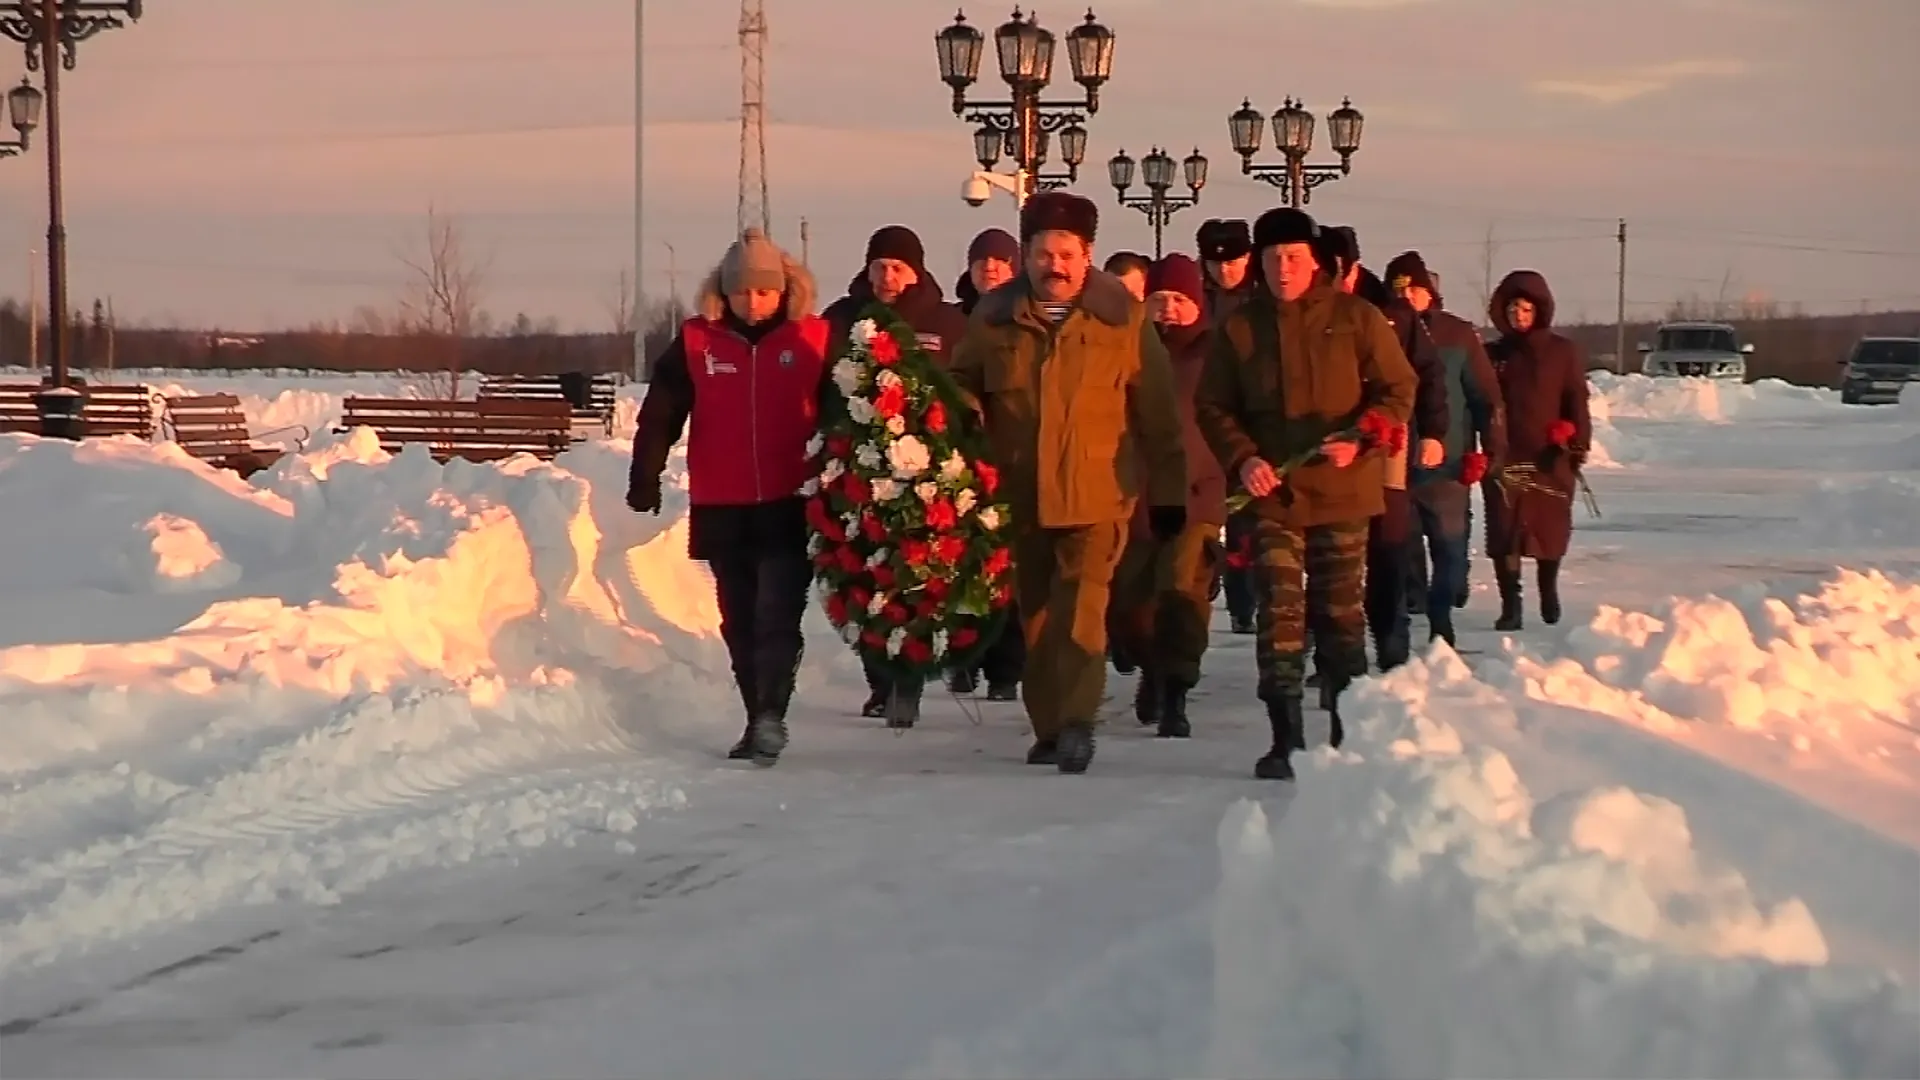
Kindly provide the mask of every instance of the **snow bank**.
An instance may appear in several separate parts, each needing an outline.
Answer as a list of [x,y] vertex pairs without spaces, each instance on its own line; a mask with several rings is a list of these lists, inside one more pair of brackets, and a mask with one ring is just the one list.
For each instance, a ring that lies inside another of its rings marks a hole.
[[[674,757],[726,744],[739,720],[706,574],[686,559],[678,505],[658,520],[625,509],[626,444],[587,444],[546,465],[525,457],[498,465],[436,464],[419,446],[390,457],[363,431],[320,440],[247,482],[203,466],[169,445],[0,436],[0,634],[0,714],[8,718],[0,771],[0,968],[50,960],[66,950],[196,918],[236,903],[330,902],[402,869],[458,863],[520,848],[633,830],[649,809],[683,802]],[[825,645],[813,665],[845,662],[843,647]]]
[[1485,677],[1500,684],[1502,671],[1512,671],[1511,688],[1530,697],[1591,710],[1658,729],[1698,722],[1761,733],[1804,751],[1820,741],[1860,748],[1913,741],[1920,733],[1920,583],[1845,570],[1810,594],[1777,596],[1759,585],[1729,597],[1674,598],[1652,613],[1632,612],[1604,605],[1586,626],[1572,628],[1540,654],[1518,651],[1508,667],[1489,665]]
[[1594,399],[1604,401],[1611,417],[1669,421],[1684,420],[1727,422],[1737,419],[1789,420],[1832,417],[1842,409],[1837,390],[1798,386],[1773,378],[1745,384],[1702,378],[1654,378],[1639,374],[1616,375],[1597,371],[1589,375]]
[[1799,501],[1799,530],[1808,548],[1818,550],[1870,547],[1920,548],[1920,470],[1920,436],[1905,440],[1895,452],[1913,454],[1906,471],[1881,474],[1855,481],[1823,480]]
[[1623,432],[1612,423],[1611,403],[1604,395],[1595,394],[1589,397],[1589,411],[1592,433],[1592,442],[1587,463],[1588,468],[1613,469],[1646,462],[1656,456],[1644,437]]
[[1512,713],[1506,695],[1476,679],[1445,647],[1351,693],[1348,748],[1298,756],[1299,788],[1276,821],[1247,801],[1230,811],[1219,830],[1224,872],[1216,913],[1216,1022],[1207,1075],[1252,1076],[1920,1076],[1920,999],[1885,974],[1827,969],[1827,943],[1806,906],[1796,899],[1764,906],[1737,872],[1703,863],[1678,805],[1619,787],[1537,801],[1500,751],[1467,744],[1459,730],[1437,718],[1449,708]]

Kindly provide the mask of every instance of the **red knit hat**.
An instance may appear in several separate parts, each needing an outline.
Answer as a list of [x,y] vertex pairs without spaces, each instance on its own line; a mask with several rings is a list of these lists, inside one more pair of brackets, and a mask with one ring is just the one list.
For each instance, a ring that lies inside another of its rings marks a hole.
[[1174,253],[1165,256],[1154,263],[1147,274],[1147,295],[1163,291],[1175,292],[1185,296],[1195,303],[1204,307],[1205,281],[1201,266],[1190,257],[1181,253]]

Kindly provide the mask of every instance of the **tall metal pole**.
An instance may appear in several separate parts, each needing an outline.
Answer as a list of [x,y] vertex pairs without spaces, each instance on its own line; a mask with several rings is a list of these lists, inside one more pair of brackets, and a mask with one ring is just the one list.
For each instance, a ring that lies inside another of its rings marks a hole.
[[1623,217],[1618,223],[1617,242],[1618,246],[1617,296],[1616,319],[1616,373],[1628,372],[1626,348],[1626,328],[1627,224]]
[[1152,219],[1154,234],[1154,257],[1157,263],[1163,256],[1163,231],[1169,217],[1165,212],[1165,205],[1157,192],[1152,212]]
[[45,86],[45,150],[48,166],[49,378],[37,401],[43,437],[79,439],[83,434],[83,398],[70,387],[67,322],[66,238],[62,190],[60,84],[62,19],[59,0],[41,0],[41,64]]
[[37,263],[40,252],[36,247],[28,251],[29,289],[29,344],[28,353],[30,369],[37,371],[40,365],[39,356],[39,272]]

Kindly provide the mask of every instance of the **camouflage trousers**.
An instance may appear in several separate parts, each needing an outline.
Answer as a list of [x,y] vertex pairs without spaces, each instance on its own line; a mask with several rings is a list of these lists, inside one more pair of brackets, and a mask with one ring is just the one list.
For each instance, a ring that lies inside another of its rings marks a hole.
[[1256,598],[1256,658],[1261,699],[1303,697],[1308,635],[1311,628],[1315,668],[1332,684],[1341,685],[1367,672],[1364,580],[1369,529],[1367,521],[1296,528],[1262,518],[1258,523],[1252,572]]

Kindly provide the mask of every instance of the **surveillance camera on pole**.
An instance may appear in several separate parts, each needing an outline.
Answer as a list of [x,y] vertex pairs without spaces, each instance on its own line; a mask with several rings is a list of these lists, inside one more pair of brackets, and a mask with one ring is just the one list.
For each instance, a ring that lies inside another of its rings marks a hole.
[[970,206],[977,207],[985,205],[996,190],[1004,192],[1018,202],[1022,201],[1025,185],[1021,174],[1005,174],[984,170],[974,170],[963,185],[961,194],[964,201]]

